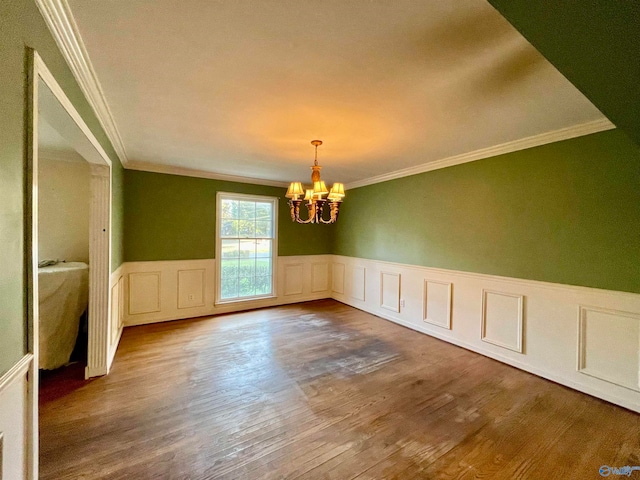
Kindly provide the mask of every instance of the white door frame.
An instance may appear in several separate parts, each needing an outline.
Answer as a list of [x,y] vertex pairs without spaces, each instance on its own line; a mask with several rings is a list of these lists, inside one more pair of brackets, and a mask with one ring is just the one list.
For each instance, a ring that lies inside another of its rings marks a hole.
[[33,355],[29,368],[27,399],[28,409],[26,450],[28,479],[38,479],[38,333],[39,319],[38,296],[38,139],[39,80],[43,81],[78,128],[78,141],[71,141],[73,147],[81,152],[87,152],[83,156],[91,165],[90,246],[88,340],[88,356],[85,378],[107,374],[109,369],[109,323],[110,299],[109,290],[111,255],[111,189],[112,169],[111,162],[107,154],[35,50],[29,50],[29,59],[27,140],[25,238],[25,260],[27,275],[27,351]]

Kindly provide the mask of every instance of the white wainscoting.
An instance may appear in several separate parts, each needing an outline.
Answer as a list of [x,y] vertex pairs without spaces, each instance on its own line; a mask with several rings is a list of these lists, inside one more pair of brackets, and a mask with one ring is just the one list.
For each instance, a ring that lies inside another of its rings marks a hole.
[[488,290],[483,290],[483,300],[481,337],[483,341],[508,349],[521,353],[523,352],[523,334],[524,296],[501,292]]
[[27,468],[29,459],[28,448],[31,437],[29,416],[31,409],[29,405],[28,380],[27,374],[33,360],[32,355],[27,354],[0,378],[0,434],[2,445],[0,449],[0,479],[26,479],[29,474]]
[[366,296],[366,268],[361,265],[350,265],[347,265],[348,278],[346,282],[344,282],[348,291],[352,299],[357,300],[361,302],[365,302]]
[[327,292],[330,288],[329,281],[329,274],[331,266],[331,263],[325,259],[324,261],[316,262],[312,260],[311,267],[311,276],[312,282],[311,293]]
[[400,312],[400,298],[401,290],[400,279],[401,277],[399,273],[383,271],[380,274],[380,307],[396,313]]
[[201,307],[205,306],[206,288],[206,268],[193,268],[178,270],[178,309]]
[[132,272],[128,274],[128,278],[130,295],[128,299],[128,315],[136,315],[161,312],[161,299],[163,295],[161,291],[161,278],[162,272],[157,271],[151,272]]
[[125,282],[124,273],[124,263],[110,275],[110,293],[111,299],[110,303],[109,348],[107,371],[111,368],[123,330],[124,322],[125,293],[124,286]]
[[124,278],[124,325],[136,325],[183,318],[196,317],[211,314],[214,298],[215,261],[211,259],[198,260],[137,262],[127,262],[123,264]]
[[293,263],[284,265],[284,290],[283,292],[285,296],[296,295],[300,295],[303,293],[304,273],[304,263]]
[[425,279],[424,282],[423,305],[423,321],[451,330],[451,315],[452,293],[452,283]]
[[122,267],[122,288],[119,299],[124,307],[122,313],[125,326],[130,326],[172,320],[197,317],[306,301],[330,297],[332,255],[312,255],[279,257],[276,265],[277,285],[278,290],[276,296],[248,302],[238,302],[215,305],[215,259],[173,261],[131,262],[124,263]]
[[581,287],[369,260],[334,255],[331,295],[334,299],[421,332],[479,353],[578,390],[640,412],[640,295]]
[[344,295],[345,271],[345,264],[343,263],[334,261],[332,264],[332,284],[331,289],[332,293],[337,294]]
[[[640,361],[632,362],[633,356],[637,357],[640,350],[640,315],[621,311],[585,306],[581,306],[578,327],[578,371],[615,384],[621,385],[633,390],[640,391]],[[619,357],[632,360],[624,363],[617,361]]]

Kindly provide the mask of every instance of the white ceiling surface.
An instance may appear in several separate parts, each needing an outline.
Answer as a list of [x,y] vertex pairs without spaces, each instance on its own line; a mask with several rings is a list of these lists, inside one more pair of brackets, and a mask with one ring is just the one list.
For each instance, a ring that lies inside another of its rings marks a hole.
[[85,159],[79,154],[73,148],[67,139],[63,138],[61,134],[45,120],[43,116],[39,116],[38,121],[38,146],[39,156],[43,159],[56,160],[72,162],[85,162]]
[[39,80],[38,85],[38,152],[40,159],[73,162],[87,162],[105,166],[106,158],[106,153],[99,151],[96,147],[70,115],[49,87],[43,80]]
[[69,144],[42,116],[38,116],[38,147],[40,151],[44,150],[48,150],[66,152],[73,151],[72,147]]
[[602,114],[484,0],[395,0],[391,1],[287,0],[264,2],[249,0],[123,0],[101,1],[70,0],[71,8],[117,124],[130,161],[168,165],[222,174],[281,181],[308,180],[313,156],[312,138],[325,141],[318,152],[324,180],[346,183],[603,118]]

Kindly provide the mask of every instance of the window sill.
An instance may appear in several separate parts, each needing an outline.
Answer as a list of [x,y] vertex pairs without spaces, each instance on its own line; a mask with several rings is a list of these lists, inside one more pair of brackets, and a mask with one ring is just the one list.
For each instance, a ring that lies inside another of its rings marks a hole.
[[214,303],[214,306],[220,306],[232,304],[253,303],[257,301],[273,299],[277,298],[277,295],[264,295],[266,296],[245,297],[237,299],[231,299],[219,300]]

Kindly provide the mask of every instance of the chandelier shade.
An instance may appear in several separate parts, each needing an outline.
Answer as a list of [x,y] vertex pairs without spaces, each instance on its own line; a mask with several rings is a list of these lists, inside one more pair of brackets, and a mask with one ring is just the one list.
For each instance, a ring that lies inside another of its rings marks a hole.
[[[322,144],[322,140],[314,140],[310,143],[315,146],[315,158],[311,176],[311,188],[304,187],[301,182],[291,182],[285,195],[289,200],[292,221],[303,224],[315,223],[330,224],[337,221],[341,203],[345,196],[344,184],[335,182],[329,191],[321,176],[320,171],[322,167],[318,165],[317,154],[317,147]],[[306,221],[300,217],[300,208],[304,201],[307,208],[308,214]],[[325,218],[325,210],[328,204],[329,218]]]
[[298,195],[299,196],[305,195],[305,191],[303,189],[301,182],[292,182],[289,186],[286,196],[288,198],[293,198],[297,199]]

